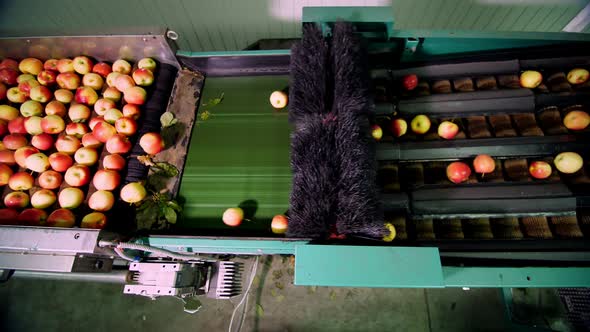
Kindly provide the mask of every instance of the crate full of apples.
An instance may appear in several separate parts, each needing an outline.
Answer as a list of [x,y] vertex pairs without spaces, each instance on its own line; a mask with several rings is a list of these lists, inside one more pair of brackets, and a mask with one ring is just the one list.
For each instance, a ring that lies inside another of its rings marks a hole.
[[[153,84],[156,62],[150,58],[141,59],[134,66],[128,61],[120,59],[111,64],[104,62],[95,63],[90,57],[78,56],[72,59],[50,59],[43,62],[32,57],[19,61],[4,58],[0,63],[0,184],[2,192],[0,224],[101,228],[105,226],[111,210],[120,196],[122,201],[132,203],[145,197],[145,189],[138,183],[130,183],[120,188],[128,160],[142,115],[142,106],[146,103],[148,87]],[[145,153],[154,154],[163,148],[162,138],[156,133],[147,133],[139,141]]]

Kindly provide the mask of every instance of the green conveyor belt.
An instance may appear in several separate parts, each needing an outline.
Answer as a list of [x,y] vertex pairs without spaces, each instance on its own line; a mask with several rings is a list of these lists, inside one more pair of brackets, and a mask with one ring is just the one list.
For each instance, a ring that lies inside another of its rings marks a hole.
[[[270,221],[274,215],[286,213],[288,207],[291,184],[291,173],[289,161],[290,128],[287,109],[276,110],[269,104],[269,96],[275,90],[282,90],[288,86],[288,76],[257,76],[247,77],[206,78],[195,126],[192,135],[179,193],[179,200],[184,202],[183,220],[178,223],[177,228],[208,230],[217,234],[224,229],[231,229],[223,224],[221,217],[226,208],[245,205],[246,216],[251,221],[244,221],[241,226],[231,231],[232,235],[239,231],[265,231],[270,229]],[[207,104],[210,99],[219,97],[223,92],[224,98],[220,104],[212,107],[202,105]],[[209,110],[210,116],[203,121],[202,113]]]

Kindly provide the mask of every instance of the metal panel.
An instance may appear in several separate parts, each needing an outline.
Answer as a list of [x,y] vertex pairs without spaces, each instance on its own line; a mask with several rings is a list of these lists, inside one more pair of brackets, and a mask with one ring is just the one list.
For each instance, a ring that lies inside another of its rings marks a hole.
[[39,227],[5,226],[0,226],[0,250],[12,250],[42,252],[87,253],[93,253],[96,245],[100,230],[84,229],[67,229],[61,228]]
[[385,247],[366,247],[315,245],[302,245],[296,247],[295,276],[294,285],[336,286],[355,287],[443,287],[442,270],[439,255],[438,248]]
[[261,38],[295,38],[300,36],[300,25],[303,6],[353,6],[357,5],[372,6],[390,6],[398,29],[436,29],[494,31],[561,31],[590,1],[583,0],[529,2],[478,0],[394,0],[367,0],[362,2],[335,0],[309,0],[305,1],[261,0],[239,1],[223,0],[213,1],[165,0],[127,1],[107,0],[99,2],[79,2],[68,0],[53,0],[51,7],[41,0],[30,0],[25,3],[14,1],[3,1],[0,13],[0,35],[68,35],[80,31],[113,29],[124,31],[137,27],[143,28],[157,26],[169,28],[179,33],[178,48],[190,51],[224,51],[241,49]]
[[304,244],[309,241],[304,239],[298,240],[263,239],[241,238],[205,238],[193,237],[161,236],[149,236],[151,237],[142,239],[142,242],[156,247],[163,247],[171,250],[175,250],[185,252],[221,254],[225,253],[232,254],[264,255],[283,254],[295,254],[295,250],[296,246]]
[[590,268],[586,267],[551,268],[539,267],[515,268],[506,268],[500,267],[496,268],[480,267],[443,267],[444,281],[446,287],[590,287]]

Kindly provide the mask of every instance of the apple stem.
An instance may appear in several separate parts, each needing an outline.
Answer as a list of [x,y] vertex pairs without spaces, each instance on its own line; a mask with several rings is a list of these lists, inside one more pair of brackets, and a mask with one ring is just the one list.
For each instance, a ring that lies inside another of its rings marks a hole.
[[481,173],[482,180],[484,178],[485,174],[486,173]]
[[245,218],[244,221],[250,222],[253,220]]

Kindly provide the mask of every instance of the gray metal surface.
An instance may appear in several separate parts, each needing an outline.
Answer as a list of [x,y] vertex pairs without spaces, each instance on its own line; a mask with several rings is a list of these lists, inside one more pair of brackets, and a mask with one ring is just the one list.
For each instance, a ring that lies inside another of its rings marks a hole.
[[29,227],[23,226],[0,226],[0,251],[10,250],[19,251],[44,252],[79,253],[93,253],[97,244],[100,230],[72,228]]
[[160,29],[156,32],[132,35],[127,34],[113,35],[67,36],[34,37],[18,38],[0,38],[0,58],[6,57],[20,59],[27,57],[34,57],[44,60],[52,58],[74,57],[80,55],[88,55],[100,61],[112,61],[122,58],[135,62],[145,57],[152,57],[160,62],[180,68],[175,55],[175,44],[167,38],[165,29]]
[[59,272],[37,271],[26,271],[18,270],[11,276],[17,278],[22,278],[46,280],[76,281],[121,284],[128,282],[130,272],[126,270],[118,270],[107,273],[65,273]]

